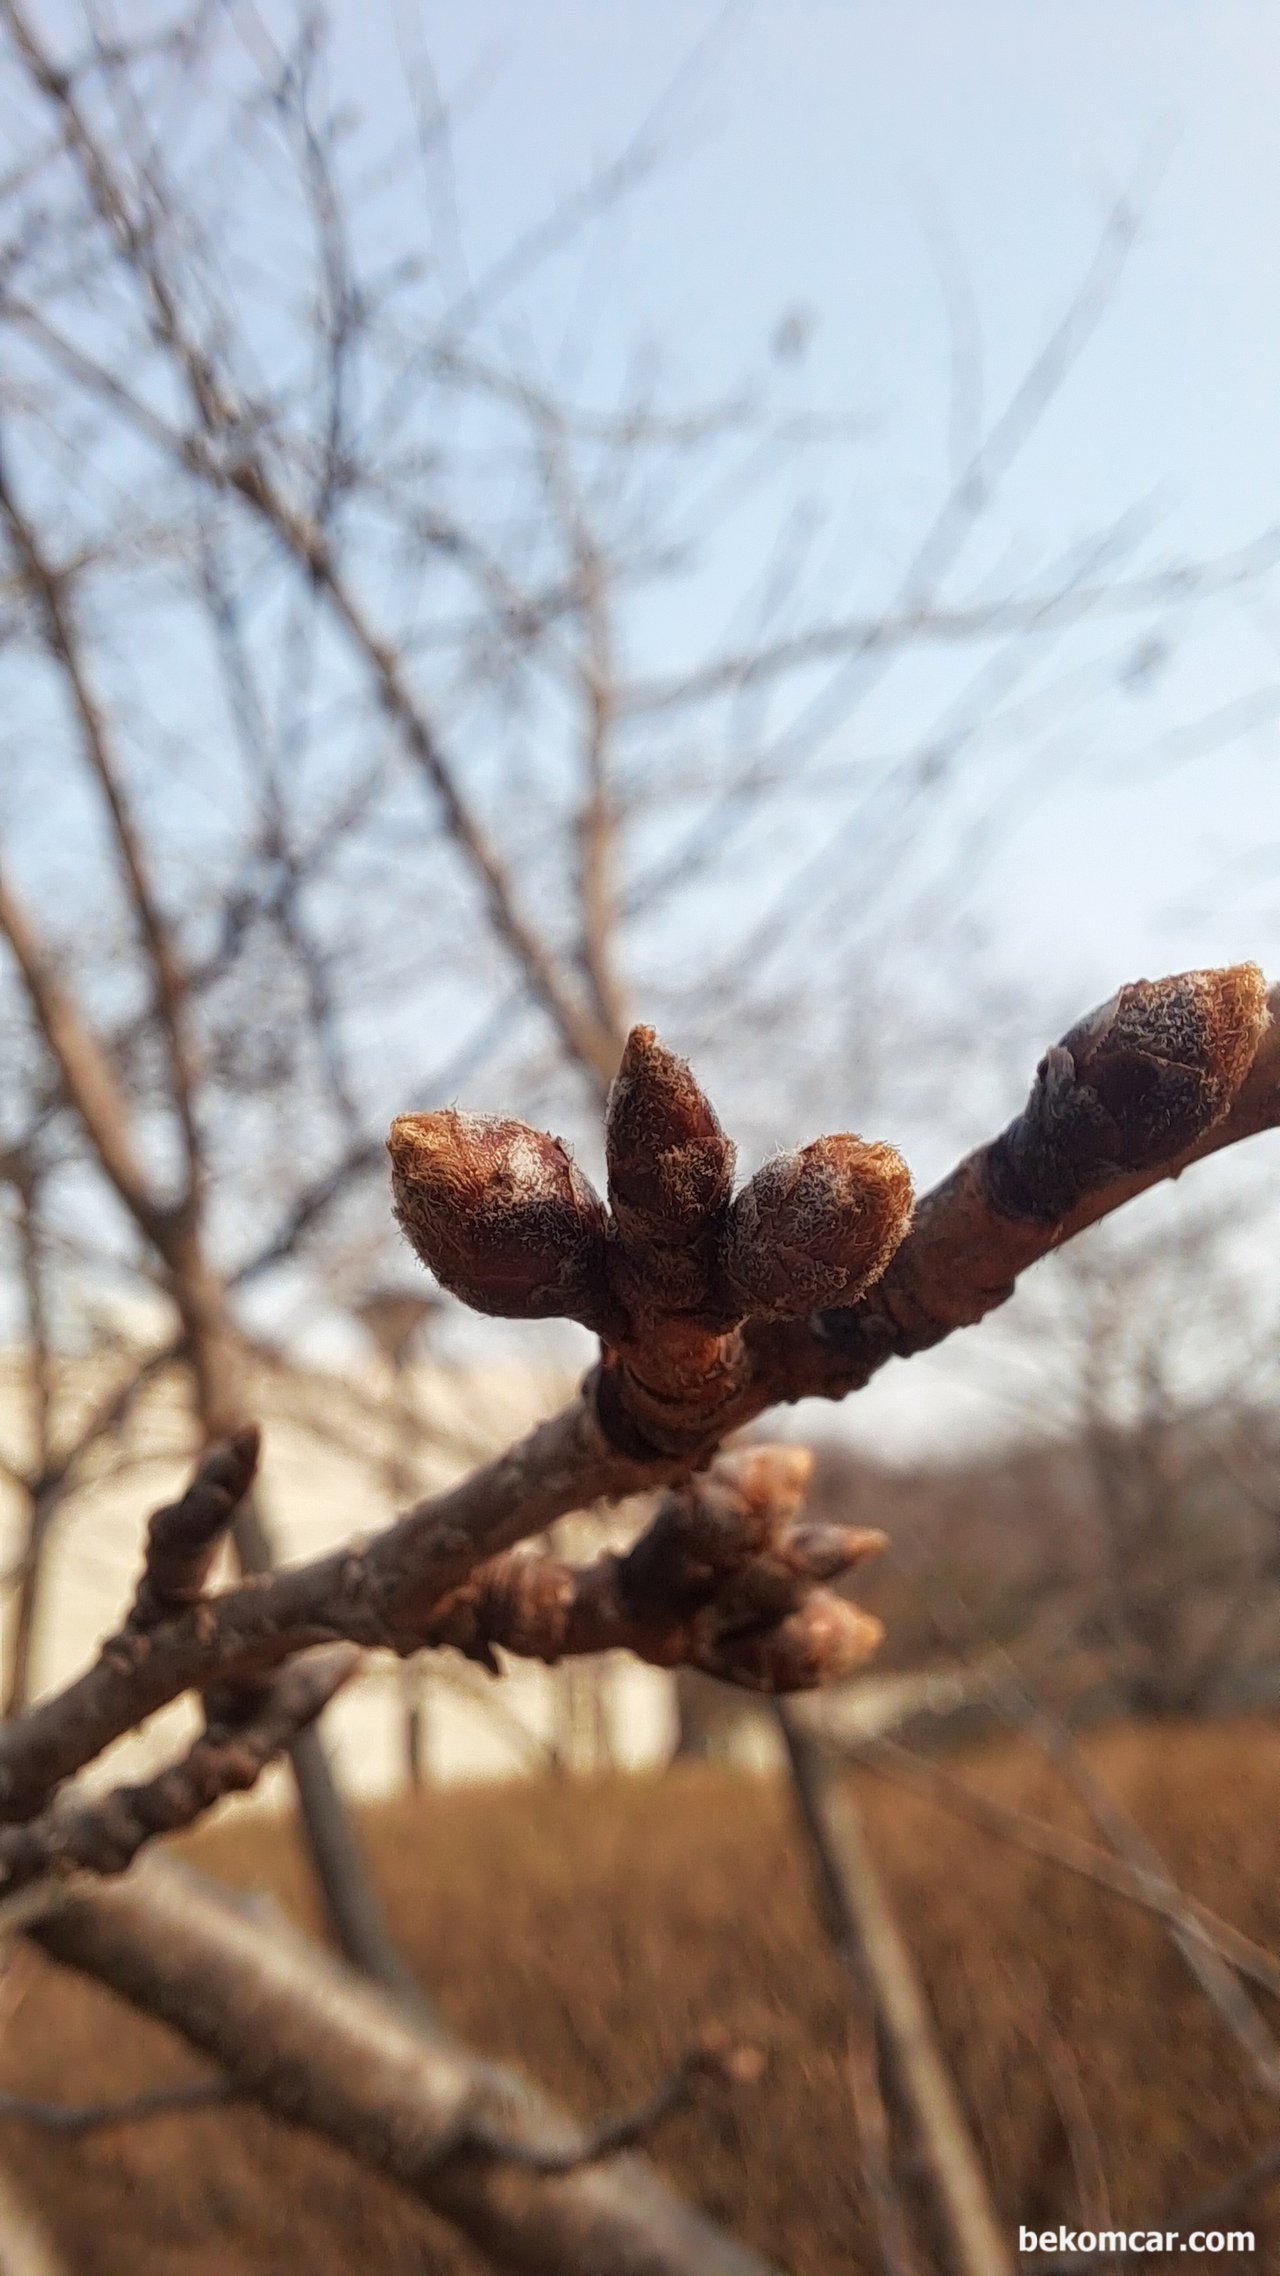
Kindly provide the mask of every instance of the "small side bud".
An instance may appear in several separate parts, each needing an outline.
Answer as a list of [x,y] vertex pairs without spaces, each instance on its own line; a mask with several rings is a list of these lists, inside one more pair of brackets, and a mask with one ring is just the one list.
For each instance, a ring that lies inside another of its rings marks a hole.
[[601,1201],[559,1141],[515,1121],[449,1111],[397,1117],[388,1139],[396,1217],[411,1246],[444,1286],[475,1310],[508,1318],[572,1317],[595,1326],[604,1308],[606,1215]]
[[825,1137],[765,1164],[738,1196],[730,1212],[722,1252],[724,1277],[732,1295],[749,1311],[760,1316],[793,1317],[852,1302],[883,1273],[908,1228],[913,1198],[910,1174],[895,1149],[846,1134]]
[[1259,968],[1251,964],[1133,983],[1078,1023],[1044,1056],[1024,1112],[988,1150],[985,1181],[991,1203],[1005,1215],[1045,1222],[1065,1216],[1085,1194],[1108,1178],[1172,1162],[1225,1116],[1251,1066],[1268,1017],[1266,983]]
[[839,1578],[867,1559],[881,1554],[888,1544],[888,1535],[878,1529],[814,1523],[794,1527],[782,1537],[778,1547],[787,1564],[805,1578],[819,1582],[829,1582]]
[[255,1477],[260,1451],[260,1432],[250,1425],[207,1449],[180,1501],[156,1510],[149,1521],[145,1568],[126,1625],[136,1631],[152,1628],[165,1618],[201,1600],[219,1549]]
[[794,1610],[771,1626],[709,1638],[696,1655],[697,1666],[740,1687],[775,1694],[812,1689],[848,1678],[873,1655],[883,1635],[882,1624],[858,1606],[821,1588],[812,1590]]
[[729,1447],[718,1454],[712,1471],[700,1483],[701,1493],[729,1488],[771,1536],[796,1517],[803,1507],[812,1482],[815,1460],[812,1448],[787,1442],[758,1442]]
[[639,1249],[683,1249],[695,1244],[727,1207],[733,1184],[735,1149],[687,1064],[662,1045],[651,1028],[632,1029],[609,1098],[605,1127],[610,1203],[622,1237]]

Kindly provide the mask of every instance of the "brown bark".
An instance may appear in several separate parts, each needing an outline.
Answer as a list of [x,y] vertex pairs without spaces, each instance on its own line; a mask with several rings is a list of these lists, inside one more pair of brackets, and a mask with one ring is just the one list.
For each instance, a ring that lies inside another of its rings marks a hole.
[[[465,1559],[466,1534],[446,1528],[447,1564],[440,1559],[440,1530],[404,1520],[361,1553],[350,1550],[207,1597],[189,1597],[221,1527],[233,1523],[237,1490],[247,1493],[255,1442],[248,1433],[209,1454],[187,1496],[153,1520],[150,1563],[127,1623],[81,1679],[0,1731],[0,1821],[38,1818],[53,1790],[118,1737],[184,1691],[262,1677],[296,1653],[323,1642],[388,1646],[402,1653],[450,1642],[491,1664],[494,1645],[548,1660],[621,1646],[666,1667],[684,1659],[751,1689],[769,1691],[805,1688],[848,1672],[866,1658],[879,1638],[879,1624],[822,1585],[882,1545],[880,1535],[799,1522],[810,1462],[801,1449],[759,1447],[723,1459],[714,1471],[665,1503],[629,1553],[579,1569],[550,1559],[498,1558],[449,1587],[442,1576]],[[0,1835],[0,1883],[41,1868],[19,1834]]]
[[448,2045],[428,2045],[380,1994],[307,1945],[233,1912],[159,1860],[147,1859],[124,1882],[67,1896],[32,1932],[54,1958],[88,1973],[172,2027],[223,2067],[229,2080],[277,2115],[326,2134],[448,2218],[499,2264],[532,2276],[722,2276],[771,2276],[762,2261],[679,2202],[641,2161],[629,2156],[553,2176],[463,2146],[478,2127],[570,2154],[584,2142],[580,2131],[513,2075]]
[[[190,1156],[188,1190],[178,1205],[167,1203],[153,1191],[134,1149],[129,1111],[104,1050],[51,963],[23,906],[0,877],[0,929],[9,940],[32,1006],[68,1097],[104,1172],[160,1262],[182,1327],[183,1351],[192,1370],[195,1414],[207,1439],[245,1423],[242,1357],[225,1287],[210,1267],[202,1242],[201,1174],[197,1153]],[[315,1727],[307,1727],[289,1749],[311,1859],[331,1924],[349,1958],[417,2004],[427,2028],[432,2022],[424,1997],[396,1952]],[[261,1576],[275,1563],[269,1535],[258,1502],[246,1495],[238,1505],[233,1540],[243,1573]],[[194,1144],[195,1123],[186,1056],[175,1041],[171,1062],[177,1118]],[[176,985],[166,935],[161,935],[164,952],[154,964],[157,998],[172,996]],[[150,901],[143,932],[153,955],[161,919]]]
[[310,1724],[357,1667],[360,1655],[353,1648],[339,1646],[302,1656],[269,1681],[248,1687],[224,1686],[218,1694],[206,1694],[206,1726],[184,1757],[152,1778],[51,1812],[29,1825],[7,1831],[6,1886],[12,1888],[44,1876],[83,1870],[112,1876],[126,1870],[145,1843],[191,1826],[224,1796],[252,1788],[266,1766]]

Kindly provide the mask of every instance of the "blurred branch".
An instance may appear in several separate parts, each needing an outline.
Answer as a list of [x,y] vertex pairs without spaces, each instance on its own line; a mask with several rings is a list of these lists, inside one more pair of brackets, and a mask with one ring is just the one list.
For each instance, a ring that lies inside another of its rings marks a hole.
[[1219,1952],[1217,1942],[1186,1901],[1151,1842],[1095,1773],[1065,1724],[1031,1696],[1011,1662],[1005,1661],[1005,1676],[998,1681],[998,1693],[1012,1722],[1035,1738],[1071,1784],[1111,1846],[1125,1860],[1139,1886],[1152,1895],[1191,1974],[1248,2059],[1260,2085],[1272,2097],[1280,2093],[1280,2047],[1242,1989],[1236,1973]]
[[572,1057],[602,1090],[616,1063],[616,1048],[593,1016],[571,993],[552,953],[520,909],[500,856],[467,801],[435,730],[412,689],[401,657],[377,630],[347,580],[323,524],[290,503],[271,476],[245,413],[211,354],[188,331],[173,282],[163,267],[155,232],[140,222],[105,150],[96,138],[65,74],[58,70],[15,0],[3,0],[3,14],[34,81],[64,121],[69,151],[82,170],[88,193],[126,263],[148,296],[156,337],[171,358],[199,423],[198,437],[184,439],[177,455],[187,471],[240,497],[268,526],[307,579],[326,596],[375,683],[382,708],[403,736],[408,752],[436,794],[447,828],[481,890],[490,921]]
[[[643,2144],[670,2114],[688,2105],[707,2084],[730,2086],[755,2083],[764,2061],[756,2049],[730,2041],[723,2033],[708,2031],[644,2102],[596,2122],[573,2147],[555,2147],[502,2132],[478,2119],[463,2120],[441,2149],[441,2159],[475,2154],[547,2176],[573,2173]],[[120,2100],[76,2105],[52,2103],[9,2092],[0,2093],[0,2122],[17,2122],[60,2137],[78,2139],[105,2131],[234,2104],[245,2099],[244,2091],[218,2079],[146,2092]]]
[[0,2093],[0,2123],[11,2122],[28,2125],[51,2135],[77,2140],[93,2134],[169,2116],[180,2116],[210,2108],[224,2107],[243,2098],[224,2083],[218,2080],[151,2091],[118,2100],[67,2106],[7,2092]]
[[[252,1481],[257,1434],[246,1432],[207,1455],[181,1500],[152,1518],[147,1563],[130,1618],[79,1681],[0,1730],[0,1816],[12,1824],[0,1837],[0,1888],[12,1889],[61,1862],[119,1870],[152,1833],[192,1821],[206,1785],[213,1800],[239,1773],[251,1748],[260,1769],[292,1713],[301,1725],[317,1684],[346,1680],[355,1665],[348,1653],[301,1663],[296,1685],[255,1707],[257,1736],[242,1742],[215,1726],[180,1769],[73,1816],[41,1811],[54,1787],[180,1692],[264,1681],[274,1667],[320,1642],[389,1647],[400,1654],[451,1641],[490,1665],[495,1644],[545,1659],[623,1646],[664,1666],[686,1660],[754,1689],[806,1688],[854,1666],[874,1648],[879,1626],[822,1585],[879,1544],[879,1536],[797,1523],[809,1464],[798,1449],[751,1448],[669,1499],[629,1554],[580,1569],[541,1559],[501,1559],[451,1587],[465,1536],[457,1525],[437,1531],[410,1518],[379,1536],[361,1556],[349,1550],[215,1595],[204,1594],[212,1559]],[[533,1435],[544,1447],[563,1432],[554,1423]]]
[[7,1891],[52,1874],[78,1870],[106,1874],[123,1873],[146,1842],[190,1827],[227,1795],[251,1790],[267,1766],[317,1717],[358,1666],[360,1654],[348,1646],[302,1656],[270,1681],[205,1689],[205,1727],[185,1756],[145,1783],[121,1786],[78,1805],[57,1808],[0,1836],[0,1884]]
[[118,760],[112,748],[104,708],[91,685],[66,577],[54,568],[42,546],[36,527],[19,505],[5,459],[0,450],[0,512],[37,618],[47,653],[64,680],[78,726],[82,752],[107,807],[127,892],[145,949],[154,984],[155,1006],[168,1057],[172,1103],[183,1135],[186,1166],[185,1209],[196,1209],[203,1178],[203,1155],[195,1118],[195,1073],[185,1014],[185,980],[169,924],[160,908]]
[[[762,2261],[679,2201],[647,2167],[631,2159],[574,2165],[584,2145],[582,2131],[513,2074],[444,2040],[429,2045],[385,1996],[300,1939],[235,1911],[153,1857],[124,1879],[86,1891],[83,1884],[56,1902],[29,1931],[52,1957],[107,1983],[128,2001],[166,2022],[223,2069],[228,2085],[277,2115],[336,2141],[459,2227],[485,2256],[532,2276],[553,2268],[565,2276],[666,2276],[778,2276]],[[468,2150],[471,2130],[525,2144],[536,2156],[528,2164]],[[544,2174],[535,2165],[542,2149],[560,2169]]]
[[[932,2182],[934,2202],[955,2268],[967,2276],[1012,2276],[1013,2262],[929,2014],[924,1991],[868,1849],[860,1817],[848,1793],[832,1777],[820,1742],[781,1707],[775,1710],[786,1747],[798,1807],[811,1850],[825,1918],[848,1974],[867,1991],[886,2041],[896,2086],[916,2126]],[[893,2229],[885,2266],[903,2265]],[[877,2153],[874,2162],[882,2201],[887,2161]]]
[[0,930],[8,941],[38,1024],[61,1076],[66,1094],[77,1112],[107,1178],[139,1227],[161,1252],[169,1238],[171,1219],[145,1173],[133,1144],[128,1108],[106,1054],[87,1024],[15,892],[0,873]]
[[1185,2250],[1189,2231],[1214,2227],[1280,2175],[1280,2141],[1269,2145],[1242,2170],[1171,2217],[1161,2217],[1139,2224],[1140,2233],[1157,2230],[1174,2240],[1165,2253],[1149,2253],[1144,2248],[1045,2254],[1022,2266],[1045,2276],[1084,2276],[1096,2269],[1127,2265],[1142,2258],[1147,2264]]
[[1026,1816],[948,1773],[941,1765],[890,1740],[877,1738],[841,1743],[839,1750],[876,1774],[928,1794],[938,1805],[989,1833],[1101,1887],[1165,1921],[1194,1926],[1230,1966],[1280,2000],[1280,1960],[1181,1889],[1170,1892],[1124,1857],[1100,1848],[1065,1828]]

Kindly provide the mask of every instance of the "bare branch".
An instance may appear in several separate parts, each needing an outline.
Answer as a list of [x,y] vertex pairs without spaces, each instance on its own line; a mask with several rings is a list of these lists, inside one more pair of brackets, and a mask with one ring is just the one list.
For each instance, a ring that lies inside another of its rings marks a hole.
[[948,1773],[941,1765],[888,1739],[861,1740],[842,1750],[874,1773],[923,1791],[940,1805],[1000,1840],[1007,1841],[1113,1893],[1157,1917],[1185,1923],[1190,1919],[1230,1966],[1280,1999],[1280,1960],[1185,1891],[1169,1892],[1122,1856],[1114,1854],[1059,1826],[1028,1817]]
[[195,1075],[185,1011],[186,983],[171,928],[160,907],[118,759],[112,748],[105,711],[91,684],[66,577],[55,569],[44,549],[34,523],[19,504],[3,453],[0,449],[0,512],[39,622],[45,649],[65,681],[78,725],[82,751],[107,807],[124,878],[152,973],[156,1011],[167,1049],[173,1106],[183,1137],[186,1162],[186,1202],[194,1207],[202,1178],[202,1153],[195,1118]]
[[190,1486],[179,1502],[154,1512],[149,1525],[145,1567],[127,1622],[128,1629],[142,1633],[202,1599],[218,1551],[253,1480],[259,1453],[259,1433],[251,1428],[212,1449],[200,1462]]
[[650,2095],[637,2105],[596,2122],[577,2144],[561,2148],[523,2141],[512,2135],[491,2130],[474,2121],[461,2128],[456,2149],[492,2157],[544,2176],[571,2174],[646,2142],[666,2117],[689,2104],[699,2088],[711,2084],[738,2086],[754,2084],[763,2071],[765,2059],[759,2048],[735,2042],[721,2030],[708,2030]]
[[1113,1849],[1128,1863],[1138,1883],[1158,1899],[1173,1942],[1199,1986],[1248,2059],[1262,2088],[1273,2096],[1280,2094],[1280,2046],[1244,1991],[1234,1970],[1223,1959],[1214,1940],[1187,1904],[1151,1842],[1092,1769],[1067,1727],[1029,1694],[1010,1664],[1000,1692],[1012,1719],[1034,1737],[1064,1773]]
[[340,1646],[300,1657],[272,1680],[251,1687],[223,1685],[207,1698],[207,1726],[184,1757],[145,1783],[123,1786],[78,1805],[54,1809],[25,1826],[0,1833],[0,1884],[7,1892],[50,1875],[86,1870],[101,1874],[123,1873],[146,1842],[191,1826],[227,1795],[250,1790],[267,1766],[309,1726],[358,1667],[360,1655],[354,1648]]
[[80,1118],[104,1172],[133,1219],[157,1247],[162,1247],[170,1221],[144,1170],[134,1147],[127,1104],[100,1042],[84,1019],[15,891],[0,872],[0,928],[14,955],[35,1017],[62,1078],[66,1093]]
[[777,1710],[791,1765],[795,1790],[825,1899],[824,1910],[847,1968],[866,1983],[892,2054],[895,2080],[916,2123],[954,2265],[969,2276],[1012,2276],[1013,2261],[929,2015],[923,1989],[868,1850],[860,1819],[851,1798],[834,1784],[819,1742],[781,1709]]
[[[881,1279],[854,1307],[823,1312],[815,1334],[809,1326],[791,1337],[794,1389],[787,1394],[841,1397],[865,1384],[889,1358],[927,1349],[1001,1305],[1027,1267],[1139,1194],[1220,1149],[1280,1124],[1280,987],[1268,994],[1256,966],[1134,983],[1075,1026],[1041,1063],[1027,1108],[998,1139],[975,1152],[920,1202],[908,1237]],[[789,1367],[781,1331],[773,1331],[771,1359],[781,1375]]]
[[224,2107],[243,2098],[234,2088],[217,2080],[151,2091],[114,2101],[72,2105],[58,2104],[7,2092],[0,2093],[0,2120],[28,2125],[49,2134],[74,2140],[122,2126],[130,2126],[169,2116],[181,2116],[209,2108]]
[[452,1644],[498,1673],[494,1647],[554,1664],[564,1657],[622,1648],[658,1667],[693,1666],[742,1687],[775,1693],[832,1681],[870,1656],[880,1638],[880,1624],[818,1584],[835,1579],[884,1547],[884,1535],[851,1528],[807,1525],[797,1521],[813,1458],[799,1447],[754,1446],[740,1454],[721,1456],[711,1472],[668,1500],[630,1551],[577,1568],[544,1556],[513,1554],[482,1567],[431,1615],[422,1642]]
[[[719,1370],[721,1321],[741,1313],[741,1293],[717,1316],[694,1308],[683,1315],[688,1350],[703,1357],[671,1399],[670,1336],[681,1323],[677,1279],[708,1272],[707,1234],[722,1222],[735,1287],[749,1277],[764,1303],[792,1274],[792,1304],[806,1305],[825,1274],[863,1279],[901,1226],[902,1167],[857,1141],[823,1141],[753,1181],[721,1219],[725,1140],[686,1069],[647,1046],[642,1057],[655,1073],[653,1155],[629,1154],[621,1101],[612,1128],[620,1236],[599,1253],[607,1277],[665,1253],[665,1289],[570,1407],[449,1492],[422,1503],[358,1556],[344,1552],[219,1599],[156,1630],[142,1659],[124,1638],[85,1677],[0,1734],[0,1813],[18,1819],[40,1808],[54,1787],[138,1719],[224,1665],[251,1672],[310,1644],[337,1640],[415,1650],[436,1607],[483,1563],[571,1510],[679,1480],[708,1458],[720,1436],[780,1397],[844,1394],[895,1352],[920,1349],[1002,1301],[1018,1272],[1087,1222],[1188,1162],[1280,1118],[1280,1042],[1255,968],[1129,988],[1048,1054],[1027,1113],[927,1199],[895,1262],[858,1306],[798,1321],[750,1320],[743,1332],[731,1397]],[[550,1139],[456,1116],[405,1118],[397,1126],[399,1201],[427,1252],[439,1258],[440,1227],[450,1226],[450,1276],[496,1311],[556,1308],[539,1294],[563,1263],[563,1229],[546,1242],[547,1175],[558,1212],[583,1212],[587,1287],[594,1287],[598,1205]],[[650,1429],[660,1415],[667,1452],[629,1418],[633,1398]],[[700,1177],[680,1182],[680,1145]]]
[[249,434],[251,424],[208,352],[188,329],[172,282],[159,259],[154,233],[140,220],[100,141],[95,137],[68,77],[54,63],[15,0],[4,0],[3,17],[36,84],[58,111],[93,204],[148,297],[156,337],[169,354],[192,403],[201,431],[180,446],[180,463],[216,487],[236,493],[272,531],[303,574],[329,598],[336,616],[371,674],[383,710],[399,730],[409,754],[434,791],[446,824],[481,891],[490,921],[574,1061],[603,1093],[616,1065],[616,1041],[571,991],[549,948],[520,908],[509,874],[463,793],[438,735],[412,690],[402,659],[378,632],[343,574],[324,524],[294,506],[274,482]]
[[[445,2043],[429,2044],[404,2021],[395,2004],[310,1945],[230,1910],[191,1880],[151,1857],[121,1881],[67,1893],[30,1931],[53,1957],[108,1983],[127,2000],[165,2021],[222,2068],[229,2084],[280,2116],[339,2142],[459,2226],[484,2254],[528,2276],[671,2276],[777,2276],[760,2259],[675,2199],[649,2169],[630,2158],[572,2166],[585,2141],[581,2131],[511,2074]],[[472,2127],[570,2157],[570,2171],[547,2176],[522,2163],[467,2152],[465,2140]]]
[[[555,2147],[500,2131],[477,2118],[462,2121],[442,2151],[442,2156],[479,2155],[547,2176],[573,2173],[645,2143],[669,2115],[687,2106],[706,2085],[737,2086],[754,2084],[764,2067],[764,2057],[756,2048],[735,2042],[722,2032],[709,2030],[643,2102],[597,2121],[575,2146]],[[223,2079],[149,2091],[114,2101],[74,2105],[53,2103],[9,2092],[0,2093],[0,2121],[19,2122],[49,2134],[72,2139],[212,2108],[227,2107],[245,2099],[243,2092]]]
[[[807,1687],[850,1671],[875,1648],[879,1625],[821,1585],[880,1546],[879,1535],[797,1523],[810,1464],[798,1448],[750,1449],[672,1497],[626,1558],[608,1557],[583,1570],[534,1559],[504,1560],[471,1576],[469,1586],[441,1585],[446,1571],[471,1566],[460,1527],[418,1535],[410,1518],[359,1554],[351,1550],[192,1602],[182,1600],[218,1532],[233,1519],[233,1487],[247,1488],[254,1443],[247,1437],[210,1453],[185,1498],[153,1523],[151,1558],[136,1613],[79,1681],[0,1731],[0,1819],[32,1818],[56,1786],[117,1737],[183,1691],[257,1679],[316,1643],[383,1645],[403,1654],[449,1641],[491,1664],[493,1645],[548,1658],[624,1645],[666,1667],[686,1659],[747,1687],[769,1691]],[[0,1836],[0,1888],[43,1873],[52,1854],[83,1862],[96,1836],[94,1828],[72,1841],[61,1816]],[[190,1781],[172,1790],[161,1780],[162,1792],[130,1806],[130,1823],[186,1804]],[[543,1529],[521,1490],[519,1464],[508,1455],[522,1532]],[[295,1699],[288,1691],[268,1716],[273,1733]],[[561,1430],[554,1423],[533,1437],[543,1447]]]

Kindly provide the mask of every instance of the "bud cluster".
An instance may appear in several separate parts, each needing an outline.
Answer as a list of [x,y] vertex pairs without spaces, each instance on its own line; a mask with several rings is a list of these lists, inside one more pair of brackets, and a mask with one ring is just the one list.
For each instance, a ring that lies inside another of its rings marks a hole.
[[497,1673],[496,1648],[554,1663],[567,1655],[623,1646],[660,1667],[688,1665],[754,1691],[783,1693],[845,1678],[871,1655],[881,1636],[880,1623],[829,1586],[884,1546],[882,1533],[804,1521],[801,1514],[813,1457],[795,1446],[760,1446],[718,1458],[710,1470],[667,1498],[629,1551],[581,1568],[519,1551],[493,1558],[436,1609],[426,1642],[452,1645]]
[[845,1134],[821,1139],[769,1162],[733,1197],[735,1149],[688,1066],[642,1026],[631,1033],[609,1099],[606,1124],[608,1209],[558,1140],[517,1122],[455,1112],[400,1116],[389,1138],[396,1216],[413,1248],[446,1287],[475,1309],[515,1318],[572,1316],[622,1347],[671,1340],[686,1370],[697,1371],[688,1328],[719,1338],[747,1317],[801,1317],[821,1307],[851,1303],[883,1272],[910,1222],[910,1175],[894,1149]]

